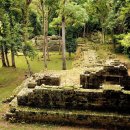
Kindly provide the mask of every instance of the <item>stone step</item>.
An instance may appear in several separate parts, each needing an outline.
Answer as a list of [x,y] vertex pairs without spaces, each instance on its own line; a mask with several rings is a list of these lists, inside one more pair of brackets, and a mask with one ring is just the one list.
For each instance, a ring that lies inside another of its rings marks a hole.
[[[55,123],[62,123],[82,125],[88,126],[101,127],[108,127],[109,125],[110,129],[112,126],[117,127],[124,127],[122,128],[129,127],[130,129],[130,115],[121,114],[105,112],[88,111],[84,110],[86,111],[76,110],[78,111],[73,110],[53,109],[54,110],[40,109],[36,109],[28,107],[17,107],[17,108],[14,115],[12,113],[13,119],[15,118],[16,122],[31,122],[31,123],[35,122],[46,123],[44,122]],[[12,119],[11,114],[9,114],[8,118],[5,119],[9,120]],[[15,115],[15,117],[13,116]]]

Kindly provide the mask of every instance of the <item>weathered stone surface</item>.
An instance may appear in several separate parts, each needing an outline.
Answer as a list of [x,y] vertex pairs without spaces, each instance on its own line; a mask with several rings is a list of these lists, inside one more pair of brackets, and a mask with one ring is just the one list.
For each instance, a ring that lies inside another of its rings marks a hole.
[[[126,94],[125,91],[117,90],[110,90],[104,89],[106,90],[99,89],[101,90],[81,89],[63,88],[59,88],[49,87],[51,88],[47,88],[35,89],[31,92],[26,95],[22,95],[17,97],[18,105],[25,106],[35,107],[40,108],[48,108],[50,109],[55,108],[74,109],[78,109],[83,110],[81,109],[88,110],[86,109],[105,111],[116,111],[130,113],[130,93]],[[112,88],[116,87],[113,84]]]
[[81,84],[83,88],[88,89],[99,89],[100,87],[103,83],[118,84],[124,87],[124,89],[130,89],[129,84],[130,86],[130,76],[128,76],[128,71],[125,65],[124,65],[118,61],[112,61],[114,62],[109,62],[103,67],[104,68],[96,72],[89,72],[87,70],[84,74],[80,75],[80,84]]
[[37,84],[36,82],[29,82],[28,84],[28,88],[35,88]]
[[29,81],[27,83],[27,87],[31,89],[34,89],[37,85],[40,86],[43,84],[46,85],[55,86],[59,86],[61,81],[61,80],[60,76],[52,74],[48,74],[47,76],[47,74],[43,74],[39,75],[35,74],[37,75],[33,75]]
[[40,78],[36,79],[37,85],[39,85],[39,86],[43,84],[48,85],[55,86],[59,86],[61,81],[60,76],[54,75],[45,75],[42,77],[38,77]]

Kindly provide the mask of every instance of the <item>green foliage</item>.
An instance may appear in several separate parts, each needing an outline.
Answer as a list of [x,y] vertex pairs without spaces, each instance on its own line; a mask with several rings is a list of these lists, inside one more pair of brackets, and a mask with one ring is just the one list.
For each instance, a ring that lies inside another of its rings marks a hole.
[[67,52],[71,53],[72,51],[72,53],[76,52],[77,45],[76,42],[76,35],[74,35],[75,33],[75,28],[72,26],[67,27],[67,28],[66,32],[67,30],[66,42],[66,46]]
[[50,26],[49,24],[50,28],[58,28],[58,25],[61,25],[61,19],[62,21],[61,17],[56,17],[58,18],[53,18],[53,20],[50,24]]
[[22,48],[24,55],[30,57],[28,58],[34,59],[35,55],[36,57],[36,52],[32,45],[33,44],[29,41],[25,42],[27,43],[24,43]]
[[[76,48],[75,39],[78,37],[83,37],[84,25],[86,25],[85,29],[87,33],[89,33],[97,31],[104,31],[105,34],[111,34],[112,40],[113,41],[115,40],[117,44],[121,39],[122,44],[121,46],[127,47],[128,49],[129,45],[128,41],[129,39],[127,35],[125,37],[121,38],[114,37],[114,34],[125,34],[130,32],[130,1],[128,0],[66,0],[64,5],[64,0],[33,0],[29,5],[31,4],[28,9],[28,20],[27,27],[24,26],[26,20],[25,19],[25,6],[26,0],[20,0],[22,1],[14,0],[0,0],[0,20],[2,23],[2,27],[0,33],[1,45],[2,43],[9,52],[12,45],[16,55],[18,51],[22,51],[23,34],[26,30],[28,32],[27,36],[30,39],[38,35],[44,34],[43,33],[43,21],[41,20],[43,16],[42,11],[41,4],[42,2],[42,5],[46,4],[48,6],[49,14],[49,26],[48,35],[61,35],[61,28],[62,16],[64,15],[65,19],[66,29],[67,51],[71,51],[74,52]],[[32,55],[32,50],[31,53]]]
[[48,36],[57,35],[59,34],[54,30],[56,29],[53,28],[49,28],[48,32]]
[[[130,33],[126,33],[128,34],[123,34],[116,36],[116,39],[118,39],[119,45],[117,48],[118,50],[116,51],[123,51],[121,52],[127,55],[128,55],[129,59],[130,57]],[[121,45],[120,46],[120,44],[121,44]]]
[[57,10],[58,14],[58,17],[53,19],[52,23],[49,25],[52,27],[59,25],[61,25],[61,16],[64,15],[66,19],[66,24],[68,25],[72,24],[70,25],[77,26],[83,26],[88,19],[88,16],[86,10],[80,5],[79,5],[75,2],[67,2],[64,8],[62,4],[59,5],[61,5],[59,10]]
[[88,16],[86,10],[80,5],[79,5],[75,2],[69,2],[71,3],[67,3],[67,5],[66,5],[64,10],[64,14],[66,18],[68,23],[73,25],[74,26],[79,26],[79,25],[83,26],[88,19]]
[[120,40],[119,41],[124,48],[124,52],[130,56],[130,33],[129,33],[125,35],[123,35],[119,36],[123,38]]
[[67,45],[66,43],[67,52],[72,53],[76,52],[77,45],[76,44],[75,39],[72,38],[74,37],[69,36],[71,37],[67,37]]
[[8,47],[8,51],[11,47],[12,44],[13,46],[13,50],[16,54],[17,52],[18,51],[19,51],[22,45],[21,42],[22,44],[21,32],[21,25],[18,23],[16,23],[13,16],[11,18],[11,22],[13,26],[13,29],[10,23],[10,19],[8,14],[4,14],[3,19],[4,22],[2,24],[2,33],[1,31],[2,35],[2,42],[7,49]]
[[30,13],[30,17],[29,20],[30,18],[30,23],[31,27],[33,27],[32,33],[32,37],[39,35],[43,32],[42,31],[41,27],[42,29],[40,21],[38,18],[37,14],[35,12],[31,11]]
[[124,53],[124,47],[120,44],[118,44],[115,51],[117,53]]

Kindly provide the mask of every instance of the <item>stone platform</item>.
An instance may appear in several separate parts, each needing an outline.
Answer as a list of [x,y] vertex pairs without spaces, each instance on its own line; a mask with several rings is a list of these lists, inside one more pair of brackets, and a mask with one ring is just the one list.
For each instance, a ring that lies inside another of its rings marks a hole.
[[[17,97],[17,102],[18,106],[28,106],[33,108],[56,109],[62,109],[81,110],[87,110],[106,111],[113,111],[126,113],[130,113],[130,91],[121,90],[120,86],[118,85],[109,85],[109,88],[105,89],[106,88],[95,90],[97,89],[88,89],[68,87],[47,86],[44,85],[42,86],[36,86],[35,89],[29,92],[27,92],[24,94],[19,94]],[[120,88],[116,90],[109,89],[110,87],[113,88]]]
[[103,127],[108,128],[115,127],[126,128],[124,127],[130,128],[130,91],[124,90],[118,85],[112,85],[108,87],[108,85],[103,85],[101,89],[93,89],[73,88],[72,86],[68,87],[58,86],[48,86],[44,85],[42,86],[36,86],[35,89],[25,88],[23,89],[24,93],[20,92],[10,104],[10,111],[6,113],[6,119],[11,121],[12,122],[23,122],[32,123],[36,122],[43,123],[56,123],[67,124],[82,125],[96,127]]
[[28,122],[40,122],[45,123],[43,122],[65,123],[83,125],[89,126],[87,125],[106,127],[122,127],[123,129],[126,127],[130,128],[130,76],[128,75],[128,71],[126,67],[121,62],[116,61],[106,65],[96,72],[95,73],[91,72],[85,71],[83,75],[79,75],[80,85],[78,86],[61,85],[61,77],[57,75],[33,75],[27,83],[24,86],[14,99],[10,104],[10,111],[6,115],[6,119],[12,121],[16,122],[18,121],[23,122],[21,121]]

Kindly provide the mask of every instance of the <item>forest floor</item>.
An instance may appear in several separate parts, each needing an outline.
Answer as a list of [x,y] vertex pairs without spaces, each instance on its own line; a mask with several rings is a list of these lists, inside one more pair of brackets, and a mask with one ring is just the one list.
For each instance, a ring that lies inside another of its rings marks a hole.
[[[67,60],[67,64],[69,69],[72,69],[70,70],[62,71],[61,68],[61,56],[57,53],[51,53],[51,61],[48,62],[48,64],[50,71],[47,72],[54,72],[61,74],[62,78],[62,84],[64,85],[68,84],[74,86],[79,85],[79,78],[80,74],[84,72],[89,65],[89,69],[95,68],[94,64],[104,64],[107,59],[116,58],[125,63],[129,66],[130,65],[130,61],[126,56],[119,54],[113,54],[110,46],[102,45],[99,46],[99,44],[95,45],[91,44],[87,44],[85,50],[78,50],[74,59],[74,55],[73,55],[71,60]],[[14,89],[25,79],[24,75],[25,75],[27,71],[27,67],[25,61],[22,56],[18,56],[16,60],[17,65],[17,69],[7,68],[0,68],[0,102],[7,97],[8,97],[12,94]],[[12,124],[3,120],[1,117],[0,120],[0,130],[93,130],[97,129],[83,127],[73,126],[62,126],[51,124],[22,124],[16,123],[18,124]],[[38,58],[36,58],[32,61],[30,61],[33,72],[38,72],[44,69],[42,60]],[[4,104],[0,103],[0,117],[8,110],[8,104]],[[38,56],[41,57],[41,54]],[[81,57],[79,56],[82,55]],[[129,71],[130,73],[130,68]]]

